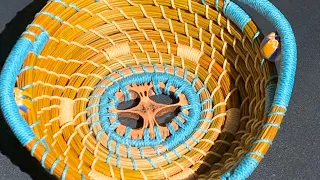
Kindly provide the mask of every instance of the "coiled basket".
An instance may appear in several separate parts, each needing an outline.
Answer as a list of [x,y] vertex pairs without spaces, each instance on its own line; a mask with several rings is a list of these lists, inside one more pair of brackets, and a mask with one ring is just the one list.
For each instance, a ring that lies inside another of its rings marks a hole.
[[7,122],[19,140],[43,166],[50,173],[62,179],[91,179],[95,180],[114,179],[246,179],[260,162],[271,145],[286,111],[292,90],[296,64],[296,46],[294,36],[289,24],[283,15],[268,0],[237,0],[252,7],[272,23],[281,38],[281,68],[278,76],[274,63],[268,59],[260,49],[264,37],[250,17],[234,2],[226,0],[50,0],[24,32],[9,56],[3,68],[0,81],[1,95],[1,108]]

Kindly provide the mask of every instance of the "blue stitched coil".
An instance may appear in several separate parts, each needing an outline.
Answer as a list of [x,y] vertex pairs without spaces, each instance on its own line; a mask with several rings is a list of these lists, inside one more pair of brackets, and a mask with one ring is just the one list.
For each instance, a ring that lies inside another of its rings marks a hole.
[[[182,79],[170,74],[164,73],[143,73],[139,74],[135,73],[134,75],[126,77],[117,82],[116,84],[109,86],[101,97],[100,105],[99,109],[107,109],[106,104],[112,104],[111,100],[115,93],[121,90],[119,87],[125,87],[133,83],[138,84],[142,84],[152,82],[157,85],[159,80],[160,81],[171,85],[182,91],[177,91],[177,92],[185,94],[188,101],[193,102],[189,110],[189,115],[184,118],[191,120],[183,124],[179,123],[183,128],[176,132],[178,136],[173,135],[165,141],[160,138],[150,139],[149,134],[145,133],[143,140],[135,140],[118,135],[112,128],[114,123],[111,123],[107,115],[105,115],[109,112],[100,112],[100,116],[99,118],[102,126],[107,134],[109,134],[111,138],[122,144],[128,144],[134,147],[147,146],[163,145],[169,150],[179,144],[181,144],[190,133],[195,130],[197,123],[196,123],[200,117],[200,101],[198,96],[191,86]],[[114,104],[115,108],[118,104]],[[105,103],[106,100],[109,103]]]

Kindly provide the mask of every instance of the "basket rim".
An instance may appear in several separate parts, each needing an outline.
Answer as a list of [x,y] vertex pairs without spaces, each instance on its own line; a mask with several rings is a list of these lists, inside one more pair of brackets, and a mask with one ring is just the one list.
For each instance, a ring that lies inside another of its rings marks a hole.
[[[295,39],[293,31],[288,21],[285,17],[272,3],[267,0],[236,0],[247,5],[248,5],[268,20],[276,29],[282,39],[281,45],[282,53],[282,62],[280,70],[279,79],[273,99],[270,103],[272,103],[271,107],[279,107],[283,109],[283,111],[272,110],[269,114],[269,119],[272,116],[284,116],[287,107],[289,103],[293,88],[297,59],[297,51]],[[38,54],[46,43],[45,39],[49,36],[44,28],[43,31],[39,37],[42,39],[42,43],[38,44],[34,44],[31,40],[22,37],[17,42],[15,46],[12,50],[3,67],[0,79],[0,87],[3,93],[0,99],[0,103],[5,119],[14,133],[21,143],[25,146],[33,139],[35,138],[35,135],[25,120],[21,116],[16,106],[13,91],[16,78],[19,73],[24,60],[29,52],[29,51],[34,50]],[[246,153],[243,157],[231,170],[219,177],[222,179],[245,179],[252,173],[259,163],[252,155],[256,155],[263,158],[262,154],[250,148],[250,152]],[[250,19],[249,15],[235,3],[229,0],[224,0],[223,7],[219,7],[218,0],[215,3],[217,11],[223,11],[224,14],[237,24],[242,31]],[[278,127],[279,123],[271,125]],[[205,0],[201,0],[203,4],[206,4]]]

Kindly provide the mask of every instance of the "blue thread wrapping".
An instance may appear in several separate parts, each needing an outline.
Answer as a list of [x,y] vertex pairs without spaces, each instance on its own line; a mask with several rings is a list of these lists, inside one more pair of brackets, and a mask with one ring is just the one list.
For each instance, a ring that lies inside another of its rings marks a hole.
[[194,142],[199,143],[200,141],[198,139],[193,136],[190,137]]
[[196,83],[198,80],[198,75],[196,75],[192,82],[191,86],[194,87]]
[[152,148],[156,151],[157,155],[160,155],[160,153],[159,149],[155,146]]
[[68,165],[66,164],[63,171],[61,178],[61,180],[65,180],[66,179],[66,175],[68,170]]
[[98,94],[93,94],[88,97],[89,100],[95,98],[100,98],[102,96]]
[[40,160],[42,167],[46,168],[45,167],[45,160],[49,152],[49,148],[47,147],[43,155],[42,154],[41,162]]
[[34,87],[34,84],[28,84],[24,86],[21,88],[21,90],[25,90],[29,88]]
[[167,127],[171,135],[175,134],[175,130],[172,124],[173,123],[169,123],[168,122]]
[[4,65],[1,73],[0,82],[0,90],[2,94],[0,97],[0,103],[2,111],[6,121],[18,139],[24,146],[30,142],[36,136],[32,130],[29,126],[27,122],[22,118],[16,105],[13,91],[16,79],[20,71],[20,67],[22,66],[23,62],[26,57],[28,53],[32,48],[32,43],[29,39],[25,38],[20,38],[13,49]]
[[181,87],[175,91],[174,94],[175,97],[178,98],[182,92],[183,92],[185,87]]
[[181,158],[180,152],[179,154],[176,150],[177,149],[173,149],[172,152],[174,152],[175,155],[179,158]]
[[153,65],[152,63],[154,72],[159,72],[157,70],[157,66],[154,62]]
[[230,18],[237,26],[241,28],[242,31],[244,31],[244,29],[247,24],[251,19],[247,13],[240,7],[236,4],[232,2],[228,2],[230,3],[225,4],[224,9],[224,14]]
[[164,66],[164,71],[165,73],[169,73],[168,69],[168,65],[166,64],[162,65]]
[[91,122],[91,120],[94,116],[98,116],[100,114],[97,112],[92,113],[89,117],[88,115],[87,121],[90,122]]
[[141,158],[145,158],[144,153],[142,149],[142,147],[138,147],[139,149]]
[[129,90],[125,87],[121,87],[122,93],[123,91],[125,101],[129,101],[131,99]]
[[130,145],[126,145],[127,151],[127,157],[130,158],[131,156],[131,149]]
[[152,166],[153,168],[157,168],[156,164],[153,162],[151,158],[147,157],[147,159]]
[[54,170],[57,165],[60,161],[61,160],[60,157],[56,159],[51,166],[50,170],[50,174],[53,174],[54,172]]
[[174,67],[174,76],[177,76],[177,73],[178,69],[175,65]]
[[37,55],[39,56],[40,53],[44,47],[47,42],[49,38],[49,34],[46,32],[41,32],[41,33],[38,37],[33,46],[32,52],[33,52]]
[[214,112],[214,109],[210,108],[208,108],[203,110],[202,109],[201,113],[210,112]]
[[101,134],[104,132],[101,128],[97,133],[96,138],[99,142],[100,138]]
[[188,110],[192,108],[192,105],[185,105],[180,107],[180,111]]
[[[178,115],[187,121],[191,119],[190,118],[187,114],[184,113],[186,112],[179,112],[179,114]],[[200,113],[201,115],[201,112]],[[184,125],[183,124],[183,126],[184,126]]]
[[137,73],[134,67],[130,66],[129,65],[129,69],[133,72],[131,73],[136,74]]
[[180,120],[179,118],[175,117],[174,116],[173,120],[176,124],[182,128],[184,127],[184,125]]
[[162,142],[162,138],[161,133],[158,127],[159,126],[154,126],[154,130],[156,134],[156,139],[161,142]]
[[146,66],[143,64],[141,64],[141,66],[144,72],[148,72]]
[[186,82],[187,80],[188,69],[186,67],[184,70],[184,74],[183,78]]
[[192,150],[191,146],[190,146],[185,142],[182,144],[185,145],[188,150],[191,151]]
[[112,155],[114,153],[111,151],[110,150],[106,160],[106,163],[109,163]]
[[120,155],[119,152],[119,147],[120,145],[117,141],[115,149],[115,153],[118,155]]
[[204,133],[207,133],[208,131],[202,128],[196,128],[196,131],[200,131]]
[[43,14],[44,15],[46,15],[52,18],[53,19],[54,19],[60,22],[61,23],[63,23],[63,20],[59,17],[51,13],[44,11],[42,11],[38,13],[37,12],[36,17]]
[[30,125],[30,128],[32,128],[41,123],[40,122],[38,119],[37,121],[36,121]]
[[202,100],[201,106],[202,106],[208,102],[213,102],[213,98],[209,98],[207,99],[203,101]]
[[135,158],[131,158],[132,163],[134,170],[137,170],[137,165],[134,159]]
[[197,95],[200,95],[202,92],[203,91],[207,89],[207,88],[208,87],[204,86],[202,87],[198,90]]
[[149,133],[149,128],[145,128],[144,131],[144,139],[145,141],[149,141],[150,138]]
[[86,111],[90,110],[92,108],[99,106],[99,103],[95,103],[93,104],[92,104],[88,106],[87,105]]
[[123,79],[125,76],[125,74],[118,70],[114,70],[114,72],[118,73]]
[[257,31],[254,36],[252,42],[252,46],[253,46],[256,39],[260,34],[260,31]]
[[49,0],[53,2],[58,2],[59,3],[65,7],[67,7],[65,8],[69,7],[69,5],[61,0]]
[[278,111],[276,112],[272,112],[268,114],[268,116],[275,115],[280,115],[285,116],[285,112],[282,112]]
[[100,121],[99,120],[94,122],[90,125],[90,131],[92,131],[94,127],[98,124],[100,124]]
[[24,32],[23,31],[22,35],[27,35],[25,34],[31,35],[35,37],[37,40],[38,35],[31,31],[28,30]]
[[211,123],[213,122],[213,120],[207,119],[201,119],[200,122],[204,122]]
[[[112,148],[112,143],[111,145],[112,139],[113,138],[109,138],[107,142],[108,149],[111,150]],[[108,133],[108,135],[109,135],[109,134]],[[112,153],[113,153],[113,152],[112,151]]]
[[120,167],[120,158],[121,158],[118,154],[117,156],[117,160],[116,165],[119,169]]
[[80,11],[81,9],[75,5],[73,4],[69,4],[69,7],[73,8],[77,11]]
[[170,95],[170,88],[172,85],[172,80],[169,79],[165,85],[164,92],[164,94],[169,95]]
[[219,10],[219,3],[218,5],[219,0],[215,0],[215,7],[218,12]]
[[109,132],[115,130],[120,123],[119,121],[116,121],[112,123],[107,130],[107,132]]
[[29,24],[27,27],[27,29],[31,27],[36,27],[40,29],[42,30],[40,31],[46,32],[46,31],[43,26],[42,26],[38,24],[32,23],[33,24]]
[[[105,89],[109,86],[107,86],[103,84],[99,84],[94,87],[95,89],[100,88],[104,88]],[[115,83],[115,80],[111,77],[104,77],[107,78],[114,83]]]
[[276,128],[280,129],[280,125],[276,123],[267,123],[262,127],[263,129],[269,127],[269,126],[278,127]]
[[69,7],[67,6],[69,5],[64,2],[60,0],[49,0],[49,2],[56,2],[64,6],[65,7]]
[[248,155],[256,155],[262,157],[260,158],[264,158],[264,156],[261,152],[255,151],[253,152],[249,152]]
[[169,159],[166,153],[161,154],[163,155],[163,156],[169,164],[171,164],[171,160]]
[[258,139],[254,141],[253,144],[253,145],[259,143],[264,142],[262,143],[266,143],[272,145],[272,141],[268,139]]
[[[116,105],[119,105],[114,103],[114,102],[107,102],[109,103],[105,103],[104,105],[107,109],[107,110],[111,108],[116,108]],[[99,103],[98,106],[100,105]],[[89,110],[89,109],[88,108],[88,110]]]
[[130,135],[130,133],[132,129],[131,127],[126,127],[125,137],[128,138]]
[[225,12],[225,8],[229,5],[230,1],[231,0],[224,0],[224,3],[223,12]]
[[243,159],[232,169],[228,172],[219,177],[223,180],[243,180],[249,177],[250,175],[258,165],[259,164],[258,161],[249,155],[245,155]]
[[156,95],[160,95],[162,92],[159,85],[159,81],[156,77],[155,75],[153,79],[152,79],[154,90]]

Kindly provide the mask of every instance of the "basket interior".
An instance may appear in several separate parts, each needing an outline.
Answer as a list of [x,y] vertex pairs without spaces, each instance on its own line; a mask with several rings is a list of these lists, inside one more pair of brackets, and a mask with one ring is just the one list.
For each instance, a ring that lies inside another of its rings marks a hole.
[[[259,49],[263,37],[251,19],[242,30],[221,12],[224,6],[223,1],[217,3],[188,0],[111,0],[94,2],[90,0],[51,0],[36,17],[23,36],[34,42],[34,47],[27,56],[17,80],[15,94],[21,114],[37,136],[27,146],[35,157],[56,176],[68,179],[92,178],[131,179],[186,179],[218,177],[232,168],[248,150],[267,120],[266,94],[274,92],[277,82],[275,64],[264,60]],[[261,148],[267,150],[269,145],[264,143]]]

